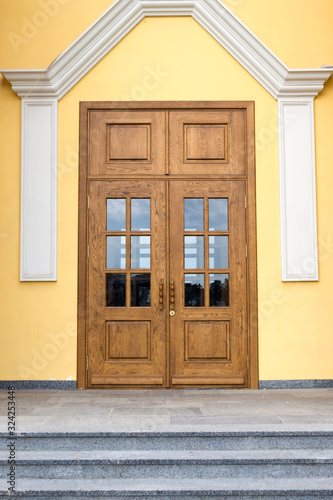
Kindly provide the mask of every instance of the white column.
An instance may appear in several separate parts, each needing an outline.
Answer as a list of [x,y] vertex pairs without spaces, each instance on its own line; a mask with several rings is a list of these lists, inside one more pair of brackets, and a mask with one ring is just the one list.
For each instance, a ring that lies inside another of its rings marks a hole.
[[29,98],[22,98],[22,140],[21,163],[21,250],[20,277],[21,281],[55,281],[57,277],[57,144],[57,99],[49,98]]
[[313,98],[293,98],[278,98],[279,116],[280,196],[281,251],[282,281],[318,281],[318,274],[317,227],[316,208],[315,150],[314,131],[314,113]]

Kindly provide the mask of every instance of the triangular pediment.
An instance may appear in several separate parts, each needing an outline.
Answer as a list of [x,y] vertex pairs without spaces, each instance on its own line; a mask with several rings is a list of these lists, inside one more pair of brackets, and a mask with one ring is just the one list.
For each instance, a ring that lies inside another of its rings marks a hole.
[[192,16],[223,47],[275,98],[293,96],[316,96],[322,89],[325,82],[332,73],[332,67],[305,70],[297,69],[290,69],[275,55],[222,3],[218,0],[118,0],[65,51],[44,70],[1,70],[12,85],[14,91],[21,97],[32,97],[61,98],[86,74],[127,34],[146,16]]

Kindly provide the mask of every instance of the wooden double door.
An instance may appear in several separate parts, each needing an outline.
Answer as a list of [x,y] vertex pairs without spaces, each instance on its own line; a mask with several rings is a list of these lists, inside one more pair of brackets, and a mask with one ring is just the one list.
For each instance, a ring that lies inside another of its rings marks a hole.
[[79,291],[79,305],[84,292],[84,314],[79,317],[85,333],[85,386],[89,388],[116,388],[249,387],[255,384],[250,376],[250,356],[251,352],[249,315],[251,305],[248,296],[251,280],[249,276],[246,196],[248,188],[247,108],[233,109],[89,109],[90,113],[80,118],[90,125],[81,130],[81,146],[87,145],[81,158],[86,174],[80,194],[86,201],[82,240],[86,246],[84,283]]

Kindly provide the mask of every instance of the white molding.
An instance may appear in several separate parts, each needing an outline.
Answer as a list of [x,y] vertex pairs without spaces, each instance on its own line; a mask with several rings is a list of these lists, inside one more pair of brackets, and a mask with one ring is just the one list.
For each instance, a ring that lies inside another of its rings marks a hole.
[[55,281],[57,277],[57,159],[57,99],[33,99],[22,100],[22,140],[21,163],[21,252],[20,281]]
[[134,27],[146,16],[192,16],[275,98],[298,95],[315,97],[323,88],[325,81],[332,75],[332,68],[328,67],[317,69],[290,69],[275,55],[225,6],[217,0],[118,0],[65,51],[45,69],[37,70],[1,70],[6,79],[10,81],[15,92],[21,97],[54,97],[60,99],[87,73]]
[[316,194],[314,127],[314,104],[312,98],[306,99],[279,99],[278,103],[280,124],[282,125],[279,136],[280,182],[281,259],[282,273],[282,281],[318,281],[318,273]]
[[[23,99],[22,114],[30,102],[54,102],[62,97],[86,74],[133,28],[146,16],[191,16],[225,48],[274,98],[279,100],[280,120],[281,212],[282,270],[283,279],[316,279],[316,263],[310,277],[306,278],[304,272],[298,272],[299,266],[303,266],[303,253],[300,246],[288,230],[290,217],[294,222],[297,218],[297,205],[291,206],[289,201],[294,196],[300,199],[298,186],[289,180],[294,177],[288,173],[300,149],[299,143],[308,139],[311,146],[305,148],[307,156],[307,173],[313,180],[315,176],[313,108],[311,118],[307,115],[306,124],[299,128],[297,122],[286,125],[282,117],[288,111],[281,105],[288,100],[305,99],[308,103],[322,90],[326,81],[333,73],[333,67],[329,66],[317,69],[290,69],[274,54],[225,6],[218,0],[118,0],[98,19],[65,51],[45,69],[35,70],[1,70],[6,79],[12,84],[12,89]],[[41,179],[34,195],[39,197],[42,205],[46,202],[44,193],[49,193],[52,206],[48,207],[52,221],[50,228],[53,232],[52,236],[48,235],[44,243],[44,251],[48,253],[44,263],[45,271],[39,272],[40,266],[37,259],[33,260],[34,251],[39,255],[39,248],[28,247],[32,243],[26,233],[26,219],[25,210],[33,210],[26,200],[22,205],[21,279],[56,279],[55,260],[56,227],[55,223],[56,201],[52,185],[54,173],[50,173],[43,188]],[[30,165],[33,158],[40,159],[39,149],[34,142],[29,146],[25,143],[29,134],[26,121],[22,120],[22,193],[26,189],[25,184],[30,186]],[[57,139],[56,110],[54,115],[45,119],[45,130],[42,123],[39,125],[44,134],[52,134],[50,141],[52,150],[48,156],[45,147],[43,153],[45,159],[31,171],[32,180],[37,171],[45,173],[43,169],[52,169]],[[308,217],[311,221],[315,220],[315,198],[312,197]],[[293,146],[287,141],[289,134],[297,136],[297,145]],[[315,184],[311,180],[304,192],[308,196]],[[306,241],[308,228],[304,228],[300,241]],[[316,230],[314,223],[311,227],[311,241]],[[317,249],[315,244],[311,258],[317,259],[316,255]],[[32,153],[32,144],[36,146],[36,151]],[[30,267],[35,261],[35,271]],[[34,123],[35,131],[39,126]],[[26,159],[27,150],[30,156]],[[41,225],[40,234],[44,231]],[[290,269],[295,265],[295,271]]]

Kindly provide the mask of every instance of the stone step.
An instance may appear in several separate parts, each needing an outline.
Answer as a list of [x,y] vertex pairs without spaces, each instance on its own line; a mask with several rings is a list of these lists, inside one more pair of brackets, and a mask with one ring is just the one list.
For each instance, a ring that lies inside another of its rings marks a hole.
[[[47,479],[68,478],[96,479],[147,478],[183,479],[202,478],[323,478],[333,477],[333,450],[311,450],[293,449],[287,450],[189,450],[182,451],[168,450],[156,450],[116,451],[96,450],[84,451],[80,450],[66,451],[18,451],[16,457],[16,470],[19,478],[43,478]],[[6,477],[8,470],[8,453],[4,450],[0,455],[0,472],[2,477]]]
[[[333,432],[323,431],[283,431],[247,431],[213,432],[116,432],[94,433],[81,432],[73,433],[17,433],[16,450],[87,450],[91,449],[98,450],[184,450],[199,449],[203,450],[236,449],[243,450],[312,448],[333,449]],[[0,449],[5,450],[8,442],[8,434],[0,432]]]
[[[251,478],[235,479],[180,479],[175,481],[171,479],[157,478],[155,479],[128,479],[124,480],[96,479],[92,480],[86,479],[55,480],[51,479],[18,479],[15,496],[30,500],[36,500],[58,498],[64,500],[104,500],[109,499],[116,500],[133,499],[154,500],[158,499],[169,500],[190,500],[225,499],[267,500],[275,497],[281,500],[289,500],[293,498],[307,500],[333,498],[333,478],[271,479],[255,479]],[[6,488],[1,485],[0,494],[0,499],[8,499],[8,493]]]

